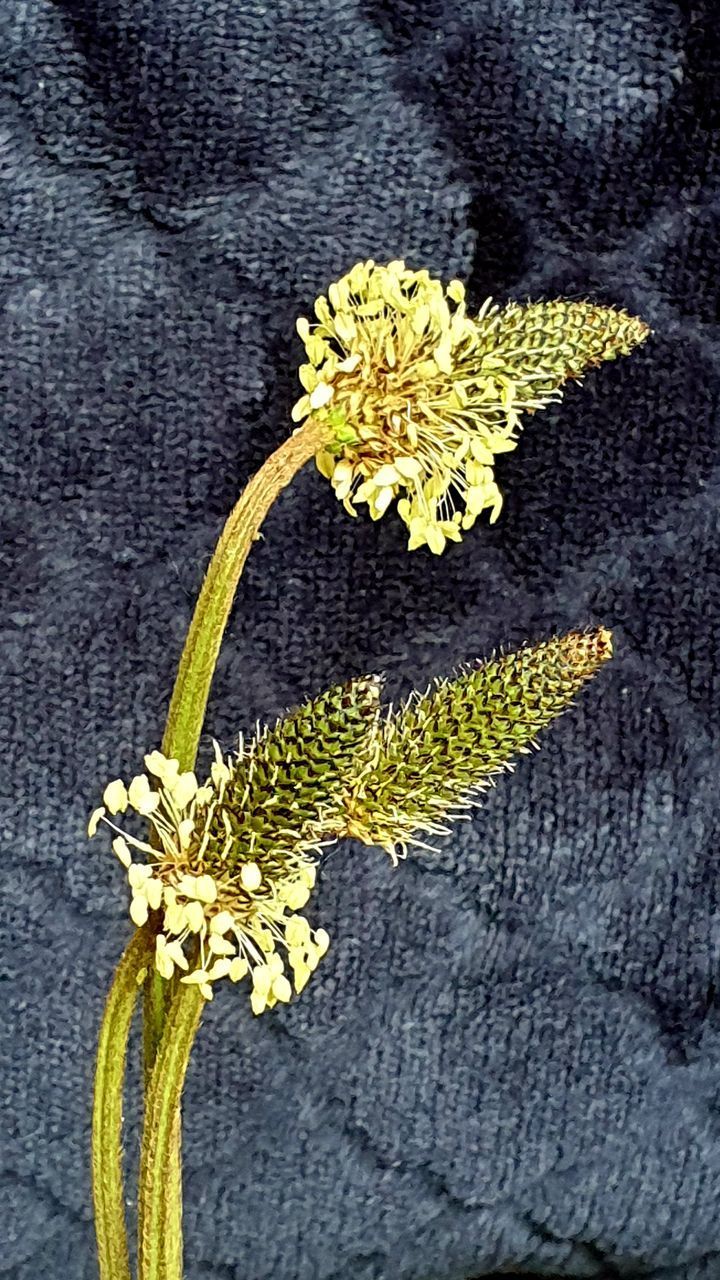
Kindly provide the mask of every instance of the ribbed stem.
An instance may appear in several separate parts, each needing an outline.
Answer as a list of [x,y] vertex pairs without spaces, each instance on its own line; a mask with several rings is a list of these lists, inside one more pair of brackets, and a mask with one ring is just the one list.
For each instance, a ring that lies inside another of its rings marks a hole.
[[180,1277],[182,1270],[182,1235],[167,1227],[173,1222],[181,1223],[181,1182],[179,1178],[180,1122],[180,1100],[193,1042],[199,1023],[204,1001],[196,986],[181,986],[171,1002],[146,1099],[145,1118],[139,1180],[138,1280],[163,1280],[167,1277]]
[[98,1043],[92,1124],[92,1180],[100,1280],[130,1280],[123,1188],[122,1143],[123,1088],[129,1031],[132,1017],[141,988],[143,971],[152,961],[152,940],[147,930],[143,929],[135,933],[120,961],[107,1000]]
[[[326,430],[310,419],[273,453],[249,482],[224,527],[203,583],[184,647],[171,700],[162,748],[166,757],[178,759],[182,771],[194,768],[209,692],[223,636],[244,564],[262,523],[276,498],[324,442]],[[181,1162],[181,1127],[178,1091],[173,1120],[160,1163],[156,1155],[146,1166],[146,1186],[140,1201],[141,1257],[160,1270],[147,1272],[163,1280],[182,1280]],[[153,967],[146,982],[144,1046],[146,1077],[159,1050],[167,1015],[166,984]],[[148,1246],[148,1214],[152,1214],[153,1228],[159,1231],[159,1263],[154,1246]],[[180,988],[172,1006],[187,993],[187,988]],[[157,1215],[157,1204],[164,1198],[164,1215]]]
[[[201,588],[182,654],[169,708],[162,748],[165,757],[178,759],[181,771],[194,768],[210,688],[224,632],[247,555],[272,504],[301,468],[321,448],[326,431],[311,419],[298,429],[272,454],[249,482],[225,524]],[[148,978],[145,1001],[145,1059],[151,1064],[157,1051],[165,1018],[165,983],[153,969]]]
[[[144,1094],[148,1091],[164,1025],[168,1003],[176,984],[162,980],[155,969],[151,968],[145,983],[143,1022],[143,1042]],[[180,1115],[177,1111],[175,1140],[171,1147],[170,1163],[172,1167],[167,1178],[167,1197],[165,1219],[166,1225],[165,1232],[166,1266],[163,1270],[163,1280],[182,1274],[182,1229],[180,1208],[172,1198],[181,1182]]]
[[165,755],[179,760],[181,770],[193,769],[210,687],[223,635],[246,558],[264,519],[273,503],[299,470],[321,447],[327,431],[310,419],[274,452],[248,484],[225,524],[202,586],[183,651],[169,709],[162,750]]
[[149,1084],[162,1035],[166,1013],[168,994],[168,982],[161,980],[157,981],[153,980],[160,977],[152,966],[145,983],[143,1014],[143,1064],[145,1087]]

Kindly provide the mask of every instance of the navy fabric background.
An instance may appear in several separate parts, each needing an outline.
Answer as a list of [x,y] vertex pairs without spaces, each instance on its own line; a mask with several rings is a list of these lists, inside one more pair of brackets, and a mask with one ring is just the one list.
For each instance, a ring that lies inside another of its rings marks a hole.
[[708,1280],[720,1274],[720,871],[717,860],[718,564],[717,560],[718,230],[717,38],[712,0],[315,0],[2,0],[0,18],[5,87],[0,158],[3,179],[2,488],[2,1015],[0,1019],[0,1274],[10,1280],[95,1277],[87,1172],[92,1061],[104,994],[129,931],[125,888],[111,853],[84,840],[84,821],[106,779],[129,772],[158,741],[185,628],[214,539],[243,482],[287,432],[301,350],[293,324],[327,283],[361,257],[395,258],[469,281],[472,300],[564,296],[615,302],[648,318],[656,334],[638,356],[600,370],[526,427],[521,447],[499,466],[507,503],[497,527],[478,527],[440,560],[407,551],[398,519],[350,521],[310,467],[275,508],[247,569],[224,649],[206,729],[224,741],[338,678],[383,669],[393,696],[478,654],[598,620],[615,628],[618,657],[571,713],[451,840],[394,870],[383,854],[344,845],[327,858],[312,910],[334,941],[313,983],[293,1006],[254,1021],[241,990],[223,990],[207,1013],[188,1081],[185,1141],[187,1280],[462,1280],[490,1273]]

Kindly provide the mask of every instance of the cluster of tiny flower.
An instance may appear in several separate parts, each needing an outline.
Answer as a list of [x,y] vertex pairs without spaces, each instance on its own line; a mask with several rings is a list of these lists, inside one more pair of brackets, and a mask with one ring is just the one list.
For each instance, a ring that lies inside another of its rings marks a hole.
[[515,381],[492,352],[481,350],[481,320],[490,314],[490,300],[474,320],[466,314],[464,286],[456,279],[445,288],[426,271],[409,271],[401,260],[382,266],[369,261],[358,264],[315,302],[316,325],[301,317],[296,324],[309,360],[298,371],[305,393],[292,409],[295,422],[313,414],[333,428],[334,443],[317,454],[317,465],[351,515],[356,514],[354,503],[367,503],[371,518],[378,519],[398,496],[397,512],[409,529],[409,550],[425,545],[439,555],[449,539],[457,542],[482,512],[489,509],[491,523],[498,517],[503,501],[493,473],[493,455],[515,449],[518,418]]
[[[183,983],[198,985],[203,996],[210,1001],[214,981],[227,976],[233,983],[250,976],[252,1010],[258,1014],[302,989],[330,944],[323,929],[313,931],[305,918],[297,913],[307,902],[316,879],[315,864],[299,854],[288,864],[285,875],[270,874],[256,861],[227,860],[233,841],[230,824],[223,818],[222,805],[233,770],[231,758],[224,760],[216,743],[211,777],[202,787],[193,772],[180,772],[178,762],[155,751],[145,756],[146,773],[135,776],[127,787],[120,779],[107,784],[102,805],[92,813],[87,832],[92,838],[102,821],[115,832],[111,847],[127,872],[131,893],[130,916],[136,926],[144,926],[151,912],[162,912],[162,929],[156,936],[155,966],[166,980],[181,970]],[[157,847],[120,829],[111,819],[129,809],[149,820],[155,833]],[[228,834],[219,852],[210,835],[218,812]],[[191,970],[185,945],[193,943],[198,965]],[[283,952],[292,975],[292,985],[286,974]],[[146,856],[142,861],[133,861],[133,850]]]

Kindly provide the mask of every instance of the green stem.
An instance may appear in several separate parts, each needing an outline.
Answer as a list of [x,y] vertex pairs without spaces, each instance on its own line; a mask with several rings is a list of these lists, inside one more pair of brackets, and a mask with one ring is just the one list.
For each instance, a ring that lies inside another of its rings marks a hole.
[[[225,524],[202,586],[184,647],[171,700],[162,747],[164,755],[178,760],[183,771],[194,768],[210,688],[224,633],[244,564],[262,523],[274,501],[325,440],[325,430],[310,419],[269,457],[247,486]],[[174,1117],[162,1157],[145,1158],[146,1182],[141,1184],[140,1207],[140,1238],[146,1241],[139,1254],[155,1267],[154,1244],[148,1253],[148,1213],[154,1213],[154,1229],[161,1230],[159,1270],[147,1272],[163,1280],[181,1280],[182,1269],[181,1174],[181,1129],[178,1091]],[[144,1039],[146,1080],[160,1047],[167,1015],[166,984],[153,967],[146,981]],[[173,1008],[189,989],[181,987],[173,1001]],[[160,1198],[165,1202],[164,1217],[155,1214]],[[158,1078],[157,1089],[165,1088],[163,1077]],[[148,1126],[149,1112],[146,1116],[146,1134],[150,1142]],[[144,1278],[143,1262],[139,1274]]]
[[123,1089],[128,1038],[131,1020],[140,991],[143,970],[151,963],[153,942],[147,930],[143,929],[135,933],[120,961],[107,1000],[98,1043],[92,1123],[92,1180],[100,1280],[130,1280],[130,1275],[123,1196],[122,1133]]
[[161,1039],[166,1013],[168,990],[168,983],[161,979],[153,965],[150,969],[145,982],[143,1016],[143,1065],[145,1086],[148,1087]]
[[167,1169],[167,1177],[164,1198],[165,1231],[163,1247],[164,1251],[161,1273],[162,1280],[181,1280],[183,1269],[182,1202],[182,1181],[181,1108],[179,1104],[175,1108],[173,1128],[170,1140]]
[[[171,699],[162,746],[164,755],[178,760],[182,771],[194,768],[208,698],[224,632],[245,562],[263,521],[273,503],[302,467],[320,448],[326,437],[326,429],[310,419],[278,447],[249,482],[226,522],[204,579],[184,646]],[[161,1037],[165,1014],[165,983],[154,968],[148,976],[145,1001],[145,1063],[152,1063]]]
[[193,769],[211,684],[224,632],[247,555],[272,504],[301,468],[320,449],[327,431],[310,419],[282,444],[268,459],[248,484],[225,524],[203,583],[185,643],[170,704],[162,749],[165,755],[179,760],[181,770]]
[[163,1280],[167,1276],[180,1276],[182,1266],[181,1237],[168,1236],[168,1220],[174,1219],[181,1223],[181,1183],[179,1177],[168,1186],[169,1176],[179,1172],[179,1129],[180,1101],[191,1050],[205,1001],[196,986],[184,986],[179,988],[171,1004],[147,1095],[139,1180],[138,1280]]

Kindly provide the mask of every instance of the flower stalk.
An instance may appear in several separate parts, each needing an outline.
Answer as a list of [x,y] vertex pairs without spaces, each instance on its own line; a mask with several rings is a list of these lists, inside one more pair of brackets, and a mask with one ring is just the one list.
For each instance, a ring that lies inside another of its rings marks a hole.
[[[327,428],[310,419],[277,448],[247,485],[225,525],[204,580],[185,643],[169,709],[163,744],[166,755],[177,758],[183,769],[193,769],[210,688],[224,632],[247,555],[272,504],[306,462],[316,454],[327,438]],[[167,985],[154,967],[148,929],[141,930],[132,941],[120,964],[109,996],[98,1049],[93,1120],[93,1188],[100,1280],[130,1280],[124,1204],[121,1132],[125,1064],[130,1023],[139,991],[137,976],[143,968],[149,970],[145,985],[143,1042],[146,1079],[150,1084],[167,1017]],[[155,1194],[164,1198],[165,1208],[156,1242],[163,1260],[157,1273],[164,1280],[181,1280],[182,1267],[180,1126],[179,1091],[169,1082],[166,1103],[172,1113],[169,1125],[161,1124],[152,1142],[163,1141],[164,1164],[147,1163],[140,1208],[144,1244],[142,1258],[155,1267],[154,1245],[148,1256],[145,1203],[150,1203],[154,1223],[159,1223]],[[183,990],[176,996],[183,1013],[203,1001],[196,989]],[[163,1076],[156,1076],[152,1116],[164,1115],[159,1096],[164,1087]]]
[[181,1185],[179,1180],[168,1185],[168,1174],[180,1172],[179,1152],[180,1146],[179,1121],[181,1096],[193,1042],[199,1025],[204,999],[197,987],[179,988],[171,1004],[146,1099],[145,1117],[139,1182],[138,1280],[180,1280],[182,1269],[182,1237],[178,1227],[181,1222]]
[[122,1135],[123,1089],[128,1039],[131,1021],[140,992],[144,973],[152,964],[153,940],[146,928],[135,933],[119,963],[107,1000],[98,1043],[92,1125],[92,1180],[100,1280],[131,1280],[125,1224],[122,1167]]
[[[274,501],[327,439],[327,428],[310,419],[279,446],[250,481],[227,520],[203,582],[183,650],[169,708],[163,743],[164,754],[177,759],[182,770],[193,769],[210,689],[224,633],[245,562],[261,526]],[[156,1274],[163,1280],[182,1280],[181,1112],[179,1107],[186,1062],[178,1090],[168,1083],[170,1106],[175,1109],[168,1129],[161,1134],[167,1145],[163,1164],[146,1159],[146,1178],[140,1185],[139,1273],[142,1278],[145,1259],[151,1268],[157,1265],[153,1245],[148,1254],[148,1216],[163,1223],[157,1239],[162,1261]],[[146,981],[144,1045],[147,1065],[157,1056],[167,1016],[167,984],[153,966]],[[189,994],[180,990],[175,998],[182,1011],[198,1005],[197,1019],[187,1044],[188,1057],[198,1023],[202,997],[192,988]],[[157,1217],[157,1195],[165,1202],[164,1220]],[[163,1078],[158,1076],[156,1092],[162,1092]],[[146,1099],[146,1108],[154,1094],[151,1090]]]
[[178,760],[181,771],[193,769],[211,684],[224,632],[248,553],[272,504],[305,463],[317,453],[329,433],[327,429],[311,418],[274,452],[248,484],[226,523],[214,553],[199,595],[182,654],[169,708],[162,750],[165,755]]

